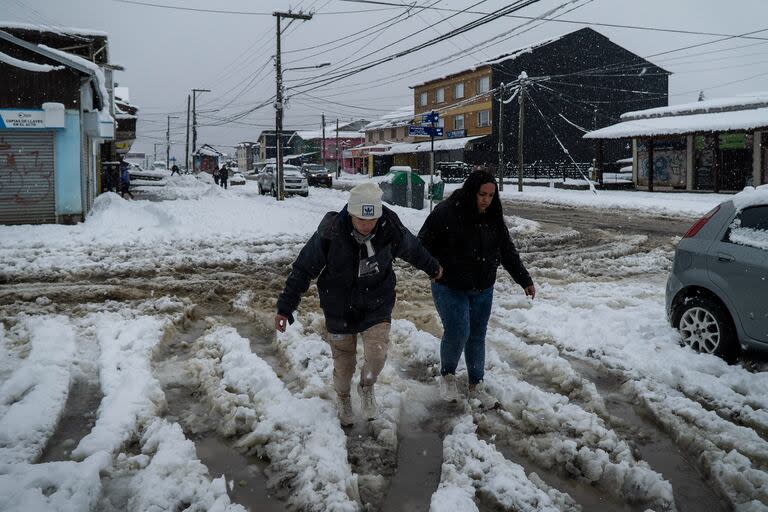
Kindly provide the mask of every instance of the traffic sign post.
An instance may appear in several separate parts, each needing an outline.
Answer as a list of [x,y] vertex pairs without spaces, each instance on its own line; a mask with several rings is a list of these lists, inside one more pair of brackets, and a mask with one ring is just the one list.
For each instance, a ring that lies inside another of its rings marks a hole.
[[443,137],[444,132],[442,127],[420,126],[410,125],[408,127],[408,136],[437,137]]

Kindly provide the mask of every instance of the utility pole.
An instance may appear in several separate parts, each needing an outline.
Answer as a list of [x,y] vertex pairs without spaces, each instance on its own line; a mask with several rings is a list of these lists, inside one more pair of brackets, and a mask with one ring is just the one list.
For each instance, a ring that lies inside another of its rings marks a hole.
[[321,155],[322,165],[325,169],[326,162],[325,153],[325,117],[324,113],[321,114],[322,130],[322,138]]
[[524,100],[526,92],[527,78],[527,74],[524,70],[518,77],[520,84],[520,90],[518,102],[519,108],[518,144],[518,191],[523,192],[523,177],[524,173],[523,166],[523,151],[524,129]]
[[196,152],[197,146],[197,132],[196,109],[196,101],[197,93],[208,92],[212,92],[207,89],[199,89],[193,88],[192,91],[192,153]]
[[187,100],[186,132],[185,153],[185,172],[189,174],[189,159],[190,153],[189,149],[190,127],[190,107],[191,97],[189,94]]
[[156,160],[157,162],[157,147],[158,145],[162,145],[162,143],[154,143],[154,146],[153,159],[152,163],[153,165]]
[[429,186],[430,208],[430,213],[433,208],[434,175],[435,160],[434,157],[434,141],[437,118],[436,120],[437,112],[433,110],[431,112],[431,127],[430,138],[431,142],[430,159],[430,182]]
[[172,116],[168,115],[167,118],[166,146],[166,169],[170,168],[169,167],[170,157],[170,120],[180,118],[177,116]]
[[503,99],[505,88],[504,82],[500,84],[499,98],[498,141],[498,166],[499,180],[498,187],[499,191],[503,191],[504,167],[504,149],[503,116],[503,111],[504,103]]
[[309,14],[275,11],[272,14],[276,17],[276,52],[275,57],[276,79],[276,98],[275,102],[276,118],[275,122],[276,154],[276,165],[277,195],[276,199],[280,201],[284,200],[283,161],[282,149],[283,109],[283,92],[281,58],[281,18],[307,20],[311,20],[313,15]]
[[336,161],[336,178],[340,178],[341,168],[339,157],[339,121],[337,117],[336,121],[335,136],[335,153],[334,157]]

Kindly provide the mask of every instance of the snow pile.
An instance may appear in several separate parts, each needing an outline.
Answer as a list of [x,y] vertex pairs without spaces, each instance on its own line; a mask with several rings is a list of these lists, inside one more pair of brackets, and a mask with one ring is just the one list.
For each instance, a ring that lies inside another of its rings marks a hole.
[[80,462],[65,461],[42,464],[19,463],[15,464],[0,464],[0,509],[7,512],[51,511],[62,512],[82,512],[96,509],[101,489],[100,473],[108,469],[110,465],[110,456],[102,451]]
[[666,322],[661,276],[649,282],[580,283],[561,286],[541,285],[535,308],[509,308],[505,305],[495,312],[502,325],[524,335],[553,342],[562,349],[597,362],[626,381],[624,388],[653,415],[678,444],[692,456],[735,506],[747,509],[758,499],[764,508],[768,502],[764,489],[768,488],[768,473],[763,468],[768,458],[768,444],[763,437],[768,433],[768,374],[750,372],[739,366],[731,366],[714,356],[699,354],[678,345],[679,336]]
[[318,334],[317,330],[307,328],[298,320],[283,333],[278,333],[275,342],[278,349],[285,359],[287,364],[300,378],[303,397],[312,397],[330,398],[336,395],[331,393],[332,385],[333,361],[329,344]]
[[480,491],[485,498],[493,502],[499,509],[510,510],[549,512],[572,511],[580,511],[581,507],[576,504],[570,496],[548,486],[534,473],[527,477],[522,467],[508,460],[491,445],[479,439],[471,416],[464,416],[443,442],[443,462],[439,487],[432,497],[430,507],[430,512],[442,512],[448,510],[459,512],[475,512],[479,510],[474,501],[475,494]]
[[298,509],[310,511],[332,510],[345,511],[358,511],[357,479],[352,473],[347,459],[346,438],[336,418],[336,412],[327,402],[317,398],[297,398],[292,395],[266,362],[251,352],[249,343],[231,327],[217,327],[199,340],[196,364],[198,376],[207,396],[224,416],[223,433],[240,435],[239,446],[254,450],[271,461],[268,471],[273,486],[285,486],[291,489],[289,504]]
[[133,476],[129,484],[132,494],[128,504],[128,510],[152,511],[161,512],[173,510],[203,510],[211,512],[246,512],[242,506],[231,504],[226,489],[226,482],[224,476],[211,481],[208,475],[208,468],[197,459],[194,443],[186,439],[179,425],[155,418],[148,426],[141,437],[142,454],[132,457],[121,456],[117,464],[124,465],[138,465],[142,469]]
[[22,315],[11,333],[12,338],[0,337],[5,352],[7,343],[11,342],[17,345],[15,349],[29,352],[27,357],[14,362],[14,372],[0,386],[0,464],[10,464],[33,461],[38,458],[55,428],[63,411],[69,391],[71,366],[75,350],[75,334],[72,326],[65,316],[34,316]]
[[768,251],[768,231],[762,230],[758,230],[747,228],[732,228],[729,236],[731,241],[737,244],[753,247]]
[[766,185],[761,185],[757,187],[747,187],[742,191],[732,197],[733,204],[738,212],[750,206],[764,205],[768,205],[768,184]]
[[129,440],[136,437],[140,429],[165,406],[165,396],[150,367],[150,357],[163,336],[169,321],[155,317],[138,315],[128,309],[115,313],[97,313],[92,315],[91,320],[101,351],[99,356],[100,382],[104,397],[99,408],[97,421],[93,429],[80,442],[71,455],[76,458],[82,458],[99,451],[116,452]]

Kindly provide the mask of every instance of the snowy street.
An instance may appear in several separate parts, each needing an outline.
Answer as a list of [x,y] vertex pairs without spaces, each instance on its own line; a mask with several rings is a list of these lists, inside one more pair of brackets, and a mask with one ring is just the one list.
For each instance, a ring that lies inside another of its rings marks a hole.
[[[277,337],[272,326],[275,302],[296,254],[326,211],[346,204],[345,191],[312,188],[309,198],[291,198],[281,203],[257,193],[254,182],[227,191],[184,175],[163,188],[142,188],[133,202],[105,193],[83,225],[0,226],[0,452],[0,510],[450,510],[633,511],[764,510],[768,503],[768,383],[761,358],[753,356],[733,366],[682,347],[664,314],[664,287],[677,239],[701,212],[651,217],[652,203],[618,211],[602,196],[590,200],[595,208],[544,205],[529,187],[522,198],[509,187],[503,194],[508,225],[540,292],[532,302],[504,271],[499,274],[487,342],[486,383],[502,408],[488,413],[439,401],[437,380],[441,329],[425,276],[398,262],[398,294],[387,364],[376,387],[384,413],[372,423],[360,420],[358,396],[352,393],[357,423],[346,431],[338,424],[331,383],[332,362],[314,285],[301,304],[297,323]],[[417,232],[428,212],[393,207],[409,229]],[[460,389],[467,375],[460,365]]]

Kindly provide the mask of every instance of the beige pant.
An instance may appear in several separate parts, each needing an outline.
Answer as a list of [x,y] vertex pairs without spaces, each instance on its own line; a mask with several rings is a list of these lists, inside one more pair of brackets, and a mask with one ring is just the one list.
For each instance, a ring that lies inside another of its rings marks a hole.
[[[327,338],[331,347],[334,364],[333,378],[335,390],[338,396],[350,396],[351,381],[356,367],[356,356],[357,334],[337,334],[327,333]],[[384,322],[371,327],[360,334],[363,340],[364,360],[360,378],[361,385],[366,386],[373,385],[384,366],[386,360],[389,337],[390,323]]]

